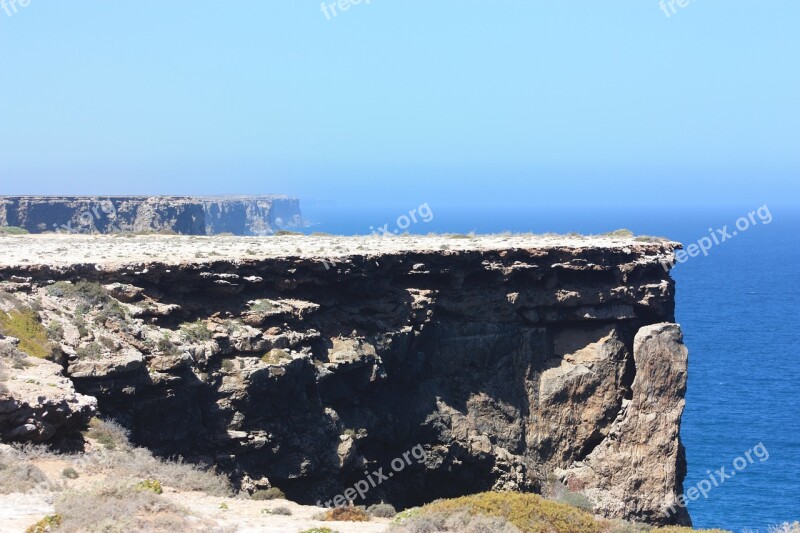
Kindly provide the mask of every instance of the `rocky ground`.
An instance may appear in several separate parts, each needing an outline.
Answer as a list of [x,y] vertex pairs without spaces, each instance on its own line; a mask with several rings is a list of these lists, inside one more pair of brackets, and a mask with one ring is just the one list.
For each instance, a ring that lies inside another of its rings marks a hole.
[[379,256],[387,254],[418,252],[482,252],[514,249],[573,248],[600,248],[634,246],[659,240],[645,237],[636,238],[628,233],[622,232],[618,235],[592,236],[566,235],[499,234],[474,236],[464,235],[437,235],[363,236],[359,237],[286,235],[269,237],[136,235],[132,234],[92,235],[49,234],[0,237],[0,265],[44,264],[54,267],[90,263],[106,267],[123,264],[157,262],[172,264],[215,261],[297,257],[326,259],[333,266],[338,259],[354,256]]

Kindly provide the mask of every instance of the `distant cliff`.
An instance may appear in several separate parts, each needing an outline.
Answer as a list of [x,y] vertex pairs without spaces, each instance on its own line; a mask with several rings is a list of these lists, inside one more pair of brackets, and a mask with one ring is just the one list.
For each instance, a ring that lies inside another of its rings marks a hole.
[[166,232],[192,235],[210,235],[228,232],[237,235],[269,235],[282,228],[302,225],[299,200],[281,196],[267,195],[261,196],[212,197],[154,196],[85,197],[73,196],[32,196],[0,197],[0,226],[20,226],[32,233],[54,232],[65,233]]

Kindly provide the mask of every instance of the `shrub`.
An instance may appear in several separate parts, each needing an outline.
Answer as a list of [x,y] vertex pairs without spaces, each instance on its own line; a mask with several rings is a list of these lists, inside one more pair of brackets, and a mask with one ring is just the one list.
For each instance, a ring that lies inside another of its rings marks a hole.
[[0,310],[0,333],[6,336],[17,337],[20,341],[18,349],[34,357],[41,358],[48,358],[53,354],[54,348],[48,338],[47,332],[41,323],[38,314],[31,308],[11,310],[8,314]]
[[51,285],[47,288],[47,292],[50,296],[82,301],[93,306],[97,306],[107,303],[111,300],[107,290],[99,283],[84,281],[80,281],[76,283],[72,283],[64,281],[60,281]]
[[35,466],[10,454],[3,454],[0,458],[0,494],[26,493],[43,484],[48,484],[47,478],[43,472]]
[[76,354],[79,359],[98,359],[102,357],[103,351],[101,345],[96,342],[91,342],[79,347],[76,351]]
[[58,532],[74,533],[126,533],[132,531],[203,531],[203,527],[209,527],[200,520],[188,520],[184,512],[149,490],[138,491],[127,482],[121,481],[116,484],[108,483],[89,491],[70,491],[60,496],[55,503],[55,510],[62,518],[62,524]]
[[584,494],[580,493],[567,492],[559,498],[558,501],[572,506],[589,513],[594,513],[594,507],[590,500]]
[[286,496],[283,491],[276,487],[271,487],[264,490],[257,490],[251,495],[251,499],[256,500],[262,501],[267,500],[282,499],[286,499]]
[[370,516],[380,518],[390,518],[394,517],[397,513],[396,509],[390,504],[382,503],[372,505],[367,508],[367,512]]
[[339,533],[339,532],[326,527],[316,527],[314,528],[313,528],[301,531],[300,533]]
[[[232,495],[232,490],[228,479],[211,471],[206,470],[200,466],[186,463],[180,458],[172,460],[165,460],[154,457],[148,450],[141,448],[135,448],[126,443],[112,452],[104,455],[96,467],[113,472],[116,477],[130,477],[134,478],[158,480],[164,485],[183,491],[197,491],[213,496],[227,497]],[[123,446],[129,448],[123,451]]]
[[265,313],[274,311],[279,308],[273,303],[269,300],[265,299],[261,299],[254,302],[250,307],[250,311],[257,313]]
[[59,529],[62,524],[62,517],[58,514],[46,516],[35,524],[26,529],[26,533],[47,533]]
[[148,490],[154,493],[159,495],[163,493],[163,489],[160,481],[152,479],[146,479],[136,485],[136,491],[143,491]]
[[19,369],[27,368],[34,365],[30,361],[28,356],[17,349],[12,345],[3,343],[5,344],[0,345],[0,356],[8,361],[12,368]]
[[157,341],[157,347],[159,351],[166,355],[178,355],[178,349],[176,345],[166,335]]
[[228,359],[224,359],[221,364],[221,368],[224,372],[229,373],[234,371],[235,367],[234,362]]
[[77,479],[79,476],[79,474],[74,468],[70,467],[66,467],[68,468],[64,468],[62,472],[62,476],[68,479]]
[[455,499],[437,501],[423,507],[412,518],[441,514],[449,516],[465,512],[471,515],[479,515],[504,519],[524,533],[538,533],[544,531],[555,533],[600,533],[603,529],[603,525],[594,519],[592,515],[568,505],[546,500],[537,495],[512,493],[493,493],[489,492]]
[[288,516],[292,516],[292,512],[289,508],[282,506],[271,509],[266,508],[262,510],[263,514],[275,515]]
[[620,238],[629,237],[633,237],[634,234],[631,230],[622,228],[624,229],[613,230],[615,231],[607,232],[602,234],[603,236],[616,237],[622,237]]
[[284,363],[291,362],[292,358],[287,351],[280,349],[272,349],[260,359],[265,363],[269,365],[278,365]]
[[212,339],[212,333],[205,322],[201,320],[198,320],[192,323],[186,323],[181,326],[181,334],[187,341],[196,343],[208,341]]
[[23,228],[15,226],[0,226],[0,235],[22,235],[29,234],[29,231]]
[[114,421],[108,420],[102,420],[98,418],[92,418],[89,423],[89,428],[85,433],[86,437],[96,440],[108,450],[114,450],[120,448],[129,448],[129,431]]
[[323,514],[322,521],[336,521],[359,522],[364,522],[369,521],[370,517],[363,509],[356,507],[338,507],[331,509]]
[[64,333],[64,329],[61,323],[57,321],[53,321],[48,324],[47,329],[47,335],[50,340],[57,342],[63,339]]
[[286,230],[279,230],[274,234],[277,236],[300,236],[304,235],[303,233]]

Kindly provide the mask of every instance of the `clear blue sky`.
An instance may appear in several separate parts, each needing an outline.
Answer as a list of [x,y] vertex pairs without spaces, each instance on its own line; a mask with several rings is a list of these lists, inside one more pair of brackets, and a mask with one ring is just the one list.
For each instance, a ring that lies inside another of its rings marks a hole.
[[30,0],[30,5],[0,15],[0,194],[196,194],[284,192],[311,202],[401,202],[554,204],[701,204],[798,202],[800,194],[800,1],[695,0],[666,17],[657,0],[571,1],[366,0],[328,20],[315,0],[189,1]]

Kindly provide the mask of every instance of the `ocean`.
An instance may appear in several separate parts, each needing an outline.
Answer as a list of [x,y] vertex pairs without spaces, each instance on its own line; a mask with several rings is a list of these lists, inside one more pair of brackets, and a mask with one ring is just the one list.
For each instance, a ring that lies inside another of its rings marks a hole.
[[699,242],[708,250],[677,265],[671,274],[676,281],[676,321],[682,326],[690,357],[689,380],[682,432],[689,467],[684,491],[698,498],[688,504],[695,528],[717,527],[736,531],[766,531],[770,525],[800,519],[800,344],[797,329],[800,322],[800,238],[800,209],[756,203],[738,208],[730,207],[666,209],[634,208],[549,209],[444,207],[422,202],[414,205],[368,209],[303,205],[304,217],[315,223],[308,230],[342,234],[366,234],[385,231],[476,233],[511,231],[597,234],[625,227],[640,235],[664,236],[688,244]]

